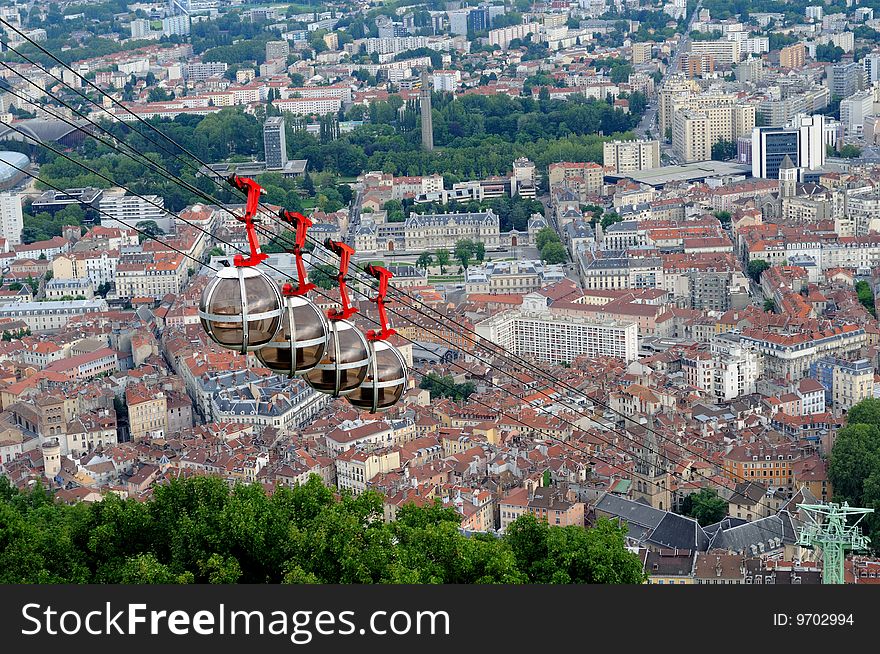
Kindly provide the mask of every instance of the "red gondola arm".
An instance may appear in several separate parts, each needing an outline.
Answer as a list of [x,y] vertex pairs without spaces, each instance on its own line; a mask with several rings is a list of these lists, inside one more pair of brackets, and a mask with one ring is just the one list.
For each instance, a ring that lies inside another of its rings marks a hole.
[[286,297],[302,296],[315,288],[315,284],[308,281],[302,256],[304,249],[308,229],[313,225],[312,221],[300,213],[282,209],[278,212],[280,218],[295,228],[295,243],[291,251],[295,257],[298,279],[296,287],[291,283],[287,283],[282,286],[282,294]]
[[350,318],[353,314],[357,313],[358,309],[351,305],[348,295],[347,283],[346,278],[351,257],[354,253],[354,249],[341,241],[335,241],[328,238],[325,242],[325,247],[340,257],[339,273],[337,277],[337,281],[339,285],[341,310],[333,309],[328,310],[327,316],[331,320],[341,320]]
[[390,327],[386,312],[386,297],[390,278],[394,275],[386,268],[370,264],[365,268],[365,272],[378,280],[379,284],[377,296],[370,299],[377,304],[379,316],[380,330],[369,330],[366,334],[368,340],[373,341],[387,340],[391,336],[397,333],[394,329]]
[[228,178],[228,182],[235,188],[247,193],[247,199],[244,217],[238,219],[245,223],[246,233],[250,249],[250,255],[246,257],[240,254],[234,255],[233,264],[237,267],[244,267],[255,266],[267,259],[268,255],[262,252],[259,243],[254,225],[259,204],[260,195],[263,191],[262,187],[252,179],[238,176],[233,174]]

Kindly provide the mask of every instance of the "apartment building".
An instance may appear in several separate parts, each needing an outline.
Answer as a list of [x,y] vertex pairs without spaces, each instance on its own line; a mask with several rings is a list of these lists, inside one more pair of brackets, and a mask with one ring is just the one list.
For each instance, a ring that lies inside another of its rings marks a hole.
[[811,365],[820,359],[830,356],[841,358],[848,358],[857,354],[866,343],[866,335],[864,329],[856,325],[842,325],[823,332],[783,334],[755,328],[743,330],[741,342],[763,355],[765,373],[768,377],[795,380],[803,378],[809,374]]
[[121,260],[116,267],[114,278],[117,295],[122,298],[145,297],[160,299],[166,295],[180,293],[188,276],[187,260],[182,254],[166,252],[158,252],[153,254],[132,256]]
[[47,372],[64,374],[73,379],[88,380],[107,375],[119,370],[117,351],[108,348],[102,348],[95,351],[80,354],[56,361],[45,368]]
[[805,65],[806,59],[806,49],[803,43],[798,43],[782,48],[779,53],[779,61],[780,67],[790,69],[801,68]]
[[694,97],[673,102],[675,113],[672,123],[672,141],[673,149],[684,162],[704,161],[712,158],[712,146],[721,141],[736,141],[739,137],[750,134],[755,124],[755,106],[748,104],[733,104],[729,98],[719,98],[720,104],[712,104],[713,100],[710,96],[705,98],[701,97]]
[[741,59],[742,51],[741,44],[735,40],[712,40],[710,41],[691,41],[690,46],[691,53],[698,55],[710,55],[716,64],[736,65]]
[[70,319],[82,316],[86,314],[107,311],[109,305],[102,299],[96,300],[80,300],[24,303],[15,303],[7,305],[0,305],[0,320],[9,319],[25,322],[32,332],[53,331],[63,328]]
[[521,356],[533,357],[538,360],[553,363],[571,362],[577,356],[607,356],[629,361],[635,360],[638,355],[638,326],[636,322],[600,321],[553,312],[546,297],[538,294],[529,294],[524,297],[522,307],[501,312],[474,325],[478,335]]
[[559,162],[548,165],[548,181],[551,189],[563,186],[578,194],[581,199],[589,195],[598,194],[602,189],[604,178],[604,168],[598,164],[591,162],[581,163]]
[[99,208],[101,215],[101,227],[111,228],[128,229],[143,221],[154,221],[165,232],[171,231],[172,225],[172,217],[164,208],[164,199],[157,195],[109,195],[105,193],[99,203]]
[[735,334],[722,334],[712,339],[710,349],[714,365],[712,391],[720,401],[731,401],[741,396],[756,393],[756,382],[763,372],[763,357],[753,349],[743,344]]
[[167,430],[167,399],[165,393],[161,391],[150,389],[142,385],[131,385],[126,389],[125,398],[128,411],[130,436],[132,441],[137,442],[154,438],[163,438]]
[[862,400],[874,397],[874,369],[870,359],[861,359],[853,361],[832,357],[827,357],[815,361],[810,367],[810,376],[815,378],[825,388],[825,403],[830,406],[836,411],[847,411]]
[[633,141],[620,141],[604,142],[603,147],[603,163],[605,167],[611,167],[615,173],[636,171],[660,167],[660,149],[658,140],[647,140],[643,141],[635,140]]
[[648,62],[652,59],[652,50],[653,42],[636,42],[632,44],[632,50],[631,59],[633,64],[636,65]]
[[342,105],[342,100],[338,97],[323,97],[305,98],[289,97],[291,98],[274,100],[273,105],[281,111],[292,113],[298,115],[307,115],[314,114],[323,115],[338,112]]
[[734,447],[723,456],[722,474],[729,479],[739,481],[744,480],[756,482],[772,490],[783,490],[790,497],[794,490],[794,466],[804,458],[804,453],[794,445],[785,445],[773,446],[766,444],[748,444]]
[[856,93],[840,101],[840,120],[844,127],[846,134],[850,136],[861,136],[864,131],[864,124],[867,117],[874,114],[874,92],[871,90],[864,90]]
[[95,288],[103,284],[114,282],[117,265],[119,261],[119,250],[98,249],[86,251],[70,251],[53,258],[51,263],[53,275],[53,280],[71,280],[86,279],[90,281]]
[[377,475],[401,468],[400,450],[387,448],[368,451],[352,448],[339,454],[335,459],[337,486],[340,490],[349,490],[355,495],[359,495],[367,489],[369,482]]
[[204,81],[210,77],[224,74],[228,68],[228,64],[224,62],[192,62],[184,65],[183,70],[184,79],[191,81],[198,82]]
[[649,257],[637,258],[627,256],[625,252],[604,251],[595,253],[589,252],[582,253],[579,258],[580,271],[585,290],[605,289],[665,288],[663,261],[658,257]]
[[540,25],[535,22],[530,22],[511,26],[489,30],[488,35],[490,45],[496,46],[503,50],[508,48],[511,41],[515,39],[523,40],[530,34],[537,34],[540,30]]

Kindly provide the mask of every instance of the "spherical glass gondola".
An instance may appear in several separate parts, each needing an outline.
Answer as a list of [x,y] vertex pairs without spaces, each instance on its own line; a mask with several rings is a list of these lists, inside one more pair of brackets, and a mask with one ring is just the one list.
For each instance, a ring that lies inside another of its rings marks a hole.
[[275,337],[282,324],[282,297],[278,285],[262,271],[252,266],[235,266],[221,269],[205,289],[200,302],[199,315],[203,327],[211,339],[223,347],[246,353],[263,347]]
[[304,378],[308,384],[318,391],[337,397],[351,393],[363,382],[368,372],[372,357],[372,349],[363,333],[347,320],[330,320],[330,333],[324,355],[319,363],[311,370],[305,373]]
[[262,364],[274,372],[290,376],[301,375],[315,367],[324,356],[328,343],[330,328],[324,314],[314,303],[302,296],[286,296],[284,302],[282,324],[276,336],[267,345],[256,352],[256,356]]
[[355,407],[374,413],[390,408],[398,402],[406,389],[407,379],[407,366],[403,356],[398,349],[385,341],[374,341],[373,346],[373,357],[364,382],[353,392],[345,397]]

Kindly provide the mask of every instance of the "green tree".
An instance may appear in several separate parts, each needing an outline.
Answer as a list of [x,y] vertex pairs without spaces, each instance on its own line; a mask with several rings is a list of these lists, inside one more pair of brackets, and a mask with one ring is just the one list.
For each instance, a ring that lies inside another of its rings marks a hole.
[[440,249],[435,252],[435,258],[437,263],[441,269],[441,274],[445,274],[446,270],[446,266],[448,266],[451,260],[448,250],[444,249]]
[[550,264],[555,264],[564,263],[568,258],[568,254],[565,248],[559,241],[547,243],[541,250],[541,257],[544,262]]
[[463,239],[456,242],[454,250],[454,256],[461,264],[464,269],[468,268],[471,259],[474,255],[476,247],[475,243],[469,239]]
[[479,241],[475,243],[474,256],[478,262],[481,263],[485,260],[486,249],[485,248],[485,242]]
[[433,262],[433,258],[431,254],[426,252],[422,252],[419,256],[416,262],[416,266],[423,269],[427,270],[427,268],[431,266]]
[[535,238],[535,247],[541,252],[548,243],[559,243],[560,241],[558,234],[551,227],[545,227],[538,231]]
[[747,265],[747,274],[756,282],[760,282],[761,274],[771,266],[767,261],[760,259],[750,261]]
[[772,313],[776,311],[776,304],[773,298],[768,298],[764,300],[763,309],[765,312]]
[[714,489],[701,489],[700,491],[690,494],[682,500],[681,512],[685,515],[692,517],[698,521],[701,526],[705,526],[716,523],[722,520],[727,514],[728,503],[720,497]]
[[722,140],[715,143],[711,148],[712,159],[722,161],[730,160],[736,157],[737,153],[737,144],[733,141]]
[[850,144],[846,144],[841,147],[838,155],[843,158],[857,158],[861,156],[862,152],[860,148],[854,145]]
[[601,219],[600,224],[603,229],[607,229],[609,226],[618,222],[622,222],[623,219],[614,211],[611,211],[604,214]]
[[875,303],[874,294],[870,285],[866,280],[861,280],[855,283],[855,288],[859,302],[873,315],[876,317]]
[[165,232],[160,228],[156,222],[152,220],[140,221],[135,224],[136,229],[139,230],[139,240],[141,243],[150,238],[154,238],[158,236],[164,235]]

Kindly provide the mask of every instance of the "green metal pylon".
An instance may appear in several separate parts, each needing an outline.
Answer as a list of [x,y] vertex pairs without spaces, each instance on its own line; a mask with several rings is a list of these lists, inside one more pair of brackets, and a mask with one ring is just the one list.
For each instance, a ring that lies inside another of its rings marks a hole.
[[[875,509],[851,507],[845,502],[841,504],[834,503],[812,504],[797,504],[798,508],[802,509],[810,519],[810,523],[804,525],[799,534],[797,544],[803,547],[817,547],[822,550],[823,558],[822,584],[844,584],[844,563],[846,550],[863,551],[867,549],[870,539],[862,534],[858,524],[868,513],[872,513]],[[847,519],[852,516],[858,516],[851,525],[847,524]]]

